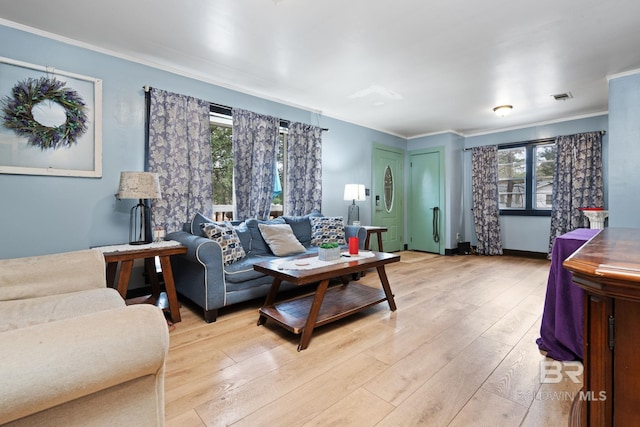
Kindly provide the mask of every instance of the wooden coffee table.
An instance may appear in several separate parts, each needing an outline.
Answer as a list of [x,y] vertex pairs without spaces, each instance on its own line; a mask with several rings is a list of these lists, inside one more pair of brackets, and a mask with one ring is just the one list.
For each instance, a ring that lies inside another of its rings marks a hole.
[[[269,318],[294,334],[301,334],[298,351],[304,350],[308,347],[314,328],[335,321],[387,300],[391,311],[396,311],[396,306],[385,270],[386,264],[400,261],[400,255],[380,252],[371,252],[374,256],[306,270],[282,269],[283,264],[294,259],[314,258],[318,255],[283,258],[254,264],[254,270],[273,276],[273,281],[265,302],[259,311],[260,315],[257,324],[262,326]],[[276,297],[282,280],[298,285],[303,285],[319,282],[315,293],[283,301],[276,302]],[[370,268],[376,268],[382,285],[382,289],[366,286],[355,282],[349,283],[349,279],[354,274]],[[328,287],[330,280],[336,278],[343,278],[343,286]]]

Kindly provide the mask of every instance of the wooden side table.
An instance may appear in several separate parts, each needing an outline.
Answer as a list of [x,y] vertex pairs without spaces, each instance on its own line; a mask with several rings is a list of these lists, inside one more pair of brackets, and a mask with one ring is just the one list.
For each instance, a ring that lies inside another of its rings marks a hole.
[[[188,249],[177,242],[165,241],[136,246],[128,244],[95,248],[102,251],[107,265],[107,282],[109,286],[116,288],[122,297],[126,299],[133,264],[136,259],[144,259],[145,269],[149,275],[152,291],[151,297],[145,302],[156,303],[160,297],[160,287],[155,266],[155,256],[159,257],[162,271],[171,319],[174,323],[181,321],[177,296],[170,261],[170,255],[184,254]],[[120,272],[116,286],[115,281],[118,263],[120,263]]]
[[383,248],[382,237],[382,233],[388,231],[387,227],[375,226],[362,226],[367,230],[367,235],[365,240],[364,249],[366,250],[370,250],[370,238],[372,234],[377,234],[378,252],[384,252]]

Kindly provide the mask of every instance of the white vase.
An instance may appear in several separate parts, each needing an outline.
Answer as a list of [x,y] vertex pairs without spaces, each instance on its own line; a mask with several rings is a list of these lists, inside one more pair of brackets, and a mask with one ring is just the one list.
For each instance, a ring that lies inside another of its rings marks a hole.
[[318,248],[318,254],[319,260],[326,261],[330,261],[334,260],[339,259],[341,255],[339,247],[326,249],[322,247]]

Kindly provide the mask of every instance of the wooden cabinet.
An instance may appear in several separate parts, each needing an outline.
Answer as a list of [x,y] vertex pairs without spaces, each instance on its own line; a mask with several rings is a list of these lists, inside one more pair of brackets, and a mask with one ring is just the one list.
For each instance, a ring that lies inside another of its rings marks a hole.
[[562,265],[573,273],[573,281],[585,291],[584,356],[584,377],[582,393],[576,397],[570,420],[570,425],[605,426],[631,426],[640,425],[640,229],[618,228],[606,228],[566,260]]

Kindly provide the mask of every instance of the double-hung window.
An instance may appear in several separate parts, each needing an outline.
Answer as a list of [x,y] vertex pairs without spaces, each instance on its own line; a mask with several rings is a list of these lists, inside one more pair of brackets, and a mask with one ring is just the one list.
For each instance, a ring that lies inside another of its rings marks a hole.
[[553,174],[555,155],[555,143],[551,140],[547,140],[503,146],[498,149],[498,174],[499,206],[501,215],[518,215],[541,216],[550,215],[552,204]]
[[[233,171],[232,130],[232,117],[212,107],[210,118],[211,142],[213,170],[212,176],[213,190],[213,213],[216,220],[232,220],[235,205],[234,198]],[[276,164],[277,175],[274,179],[274,191],[271,209],[271,216],[282,215],[285,179],[285,166],[287,139],[287,131],[286,126],[281,126],[279,134],[280,141],[278,149]]]

